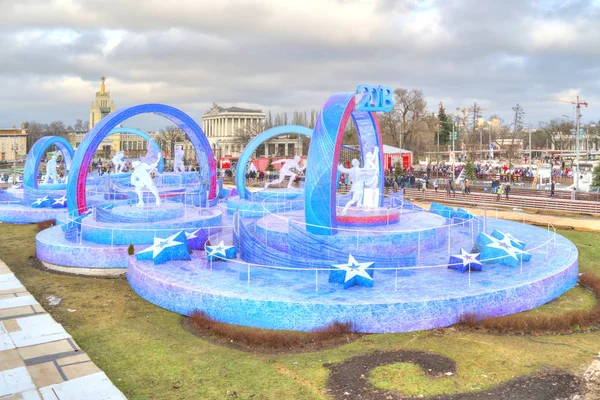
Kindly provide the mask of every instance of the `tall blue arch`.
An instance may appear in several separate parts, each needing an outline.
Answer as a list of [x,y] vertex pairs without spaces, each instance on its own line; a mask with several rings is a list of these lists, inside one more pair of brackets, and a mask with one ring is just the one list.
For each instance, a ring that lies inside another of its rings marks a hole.
[[264,131],[249,142],[240,155],[236,169],[236,186],[240,199],[248,199],[249,195],[245,181],[245,169],[252,155],[261,144],[277,136],[284,134],[296,134],[311,138],[314,131],[306,127],[295,125],[287,125],[285,126],[278,126]]
[[79,215],[87,209],[86,188],[86,179],[95,151],[115,127],[131,117],[142,114],[151,113],[164,117],[172,122],[185,132],[195,149],[199,166],[200,166],[201,182],[208,182],[208,198],[213,200],[216,196],[216,166],[211,147],[203,131],[191,117],[176,108],[162,104],[144,104],[118,110],[101,119],[97,125],[87,133],[74,156],[68,180],[67,191],[68,206],[70,214],[78,211]]
[[[149,134],[141,130],[133,128],[125,127],[119,127],[111,130],[110,135],[125,133],[126,134],[132,134],[137,136],[149,142],[152,147],[156,150],[159,155],[162,151],[159,145],[153,139]],[[161,174],[164,170],[164,159],[162,156],[158,165],[158,170]]]
[[344,131],[349,118],[352,117],[356,127],[363,159],[367,153],[375,148],[379,148],[380,194],[380,202],[379,206],[383,206],[384,184],[382,140],[377,117],[375,112],[355,110],[355,93],[339,93],[333,95],[327,100],[318,117],[314,130],[308,155],[305,189],[305,207],[306,229],[312,233],[324,235],[334,234],[337,226],[336,215],[337,170]]
[[62,154],[66,169],[70,170],[71,165],[74,155],[74,151],[68,140],[59,136],[45,136],[36,141],[28,153],[24,170],[24,186],[31,188],[38,189],[38,179],[39,165],[44,154],[50,146],[56,146]]

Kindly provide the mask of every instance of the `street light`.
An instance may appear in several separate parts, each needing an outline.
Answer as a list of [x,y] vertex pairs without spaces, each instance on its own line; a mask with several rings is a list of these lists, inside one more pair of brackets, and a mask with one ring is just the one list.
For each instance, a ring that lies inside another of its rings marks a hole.
[[[576,126],[575,131],[571,131],[574,135],[576,143],[576,155],[575,164],[574,181],[575,189],[579,191],[579,175],[580,171],[579,164],[579,140],[580,136],[583,132],[583,128],[580,128],[580,109],[576,108],[577,117],[575,118],[576,122]],[[566,115],[562,116],[572,120],[573,118]]]
[[19,147],[17,139],[17,137],[13,137],[12,151],[13,150],[14,151],[13,170],[13,180],[16,180],[16,162],[18,155]]

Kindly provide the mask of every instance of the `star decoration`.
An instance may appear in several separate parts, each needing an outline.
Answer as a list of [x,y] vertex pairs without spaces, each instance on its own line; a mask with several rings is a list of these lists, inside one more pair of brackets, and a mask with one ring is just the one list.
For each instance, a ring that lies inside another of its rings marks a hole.
[[461,255],[451,255],[449,261],[448,269],[453,269],[463,273],[468,270],[473,271],[482,271],[482,265],[480,261],[479,262],[480,254],[478,253],[470,253],[463,249],[461,249]]
[[61,196],[63,197],[53,199],[53,201],[51,205],[52,208],[62,208],[67,207],[67,199],[66,195]]
[[531,254],[517,247],[513,246],[510,239],[506,237],[500,240],[484,233],[480,233],[478,237],[473,251],[477,251],[476,249],[481,252],[481,263],[491,264],[495,263],[515,267],[518,265],[521,260],[525,262],[531,260]]
[[367,262],[359,263],[350,253],[346,264],[335,264],[331,266],[335,269],[330,269],[329,282],[336,283],[342,283],[345,290],[346,289],[355,285],[369,287],[373,287],[374,279],[373,280],[374,272],[374,262]]
[[48,195],[43,197],[35,199],[37,200],[31,204],[31,207],[36,208],[42,208],[47,207],[51,205],[51,200]]
[[181,231],[165,239],[155,237],[153,245],[137,253],[135,256],[137,260],[152,260],[156,264],[161,264],[168,261],[175,260],[191,260],[189,253],[187,240],[183,231]]
[[189,248],[193,250],[199,250],[203,251],[206,243],[208,239],[208,236],[205,230],[200,228],[196,230],[191,232],[185,232],[186,238],[187,239]]
[[512,234],[508,233],[506,233],[496,230],[494,230],[491,234],[491,236],[499,240],[503,240],[507,241],[511,243],[513,247],[516,247],[522,250],[525,248],[526,244],[525,242],[515,238]]
[[212,261],[222,259],[232,259],[236,257],[237,251],[235,246],[228,246],[224,244],[224,241],[221,241],[218,245],[214,246],[206,246],[207,256],[207,260]]

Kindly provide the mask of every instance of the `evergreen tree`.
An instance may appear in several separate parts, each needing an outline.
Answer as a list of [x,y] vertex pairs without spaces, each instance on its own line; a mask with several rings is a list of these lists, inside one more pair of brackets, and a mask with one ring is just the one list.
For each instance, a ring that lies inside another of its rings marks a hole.
[[405,175],[404,174],[404,170],[403,169],[400,161],[397,161],[395,165],[394,174],[396,177]]
[[[452,129],[452,121],[450,117],[445,113],[445,109],[440,101],[438,113],[439,127],[439,141],[440,145],[446,145],[451,143]],[[438,132],[435,133],[434,143],[438,144],[437,143],[437,138]]]
[[595,166],[592,173],[593,175],[591,186],[592,187],[600,187],[600,164],[599,164]]
[[270,172],[274,171],[274,167],[272,163],[273,162],[272,158],[269,158],[268,161],[268,165],[266,169],[269,173]]
[[472,181],[476,179],[476,174],[475,167],[473,162],[470,158],[466,161],[465,168],[465,174],[466,178]]

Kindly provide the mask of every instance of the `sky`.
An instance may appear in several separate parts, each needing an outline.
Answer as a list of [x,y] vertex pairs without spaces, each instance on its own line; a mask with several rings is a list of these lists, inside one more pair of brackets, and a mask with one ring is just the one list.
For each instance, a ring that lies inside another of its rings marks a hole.
[[[250,107],[274,112],[319,109],[332,93],[354,91],[360,83],[423,90],[429,111],[436,111],[441,100],[449,113],[476,102],[485,108],[483,117],[499,114],[506,122],[512,118],[512,107],[518,102],[524,107],[526,124],[533,127],[540,121],[575,113],[572,104],[548,101],[541,98],[574,101],[578,94],[591,105],[582,111],[584,122],[600,119],[600,0],[304,0],[300,1],[266,0],[135,0],[0,0],[0,127],[18,126],[22,121],[50,122],[57,119],[72,125],[76,119],[88,120],[90,104],[103,76],[117,108],[155,101],[177,107],[198,121],[211,105]],[[157,129],[167,125],[166,119],[142,117],[133,122],[138,129]]]

